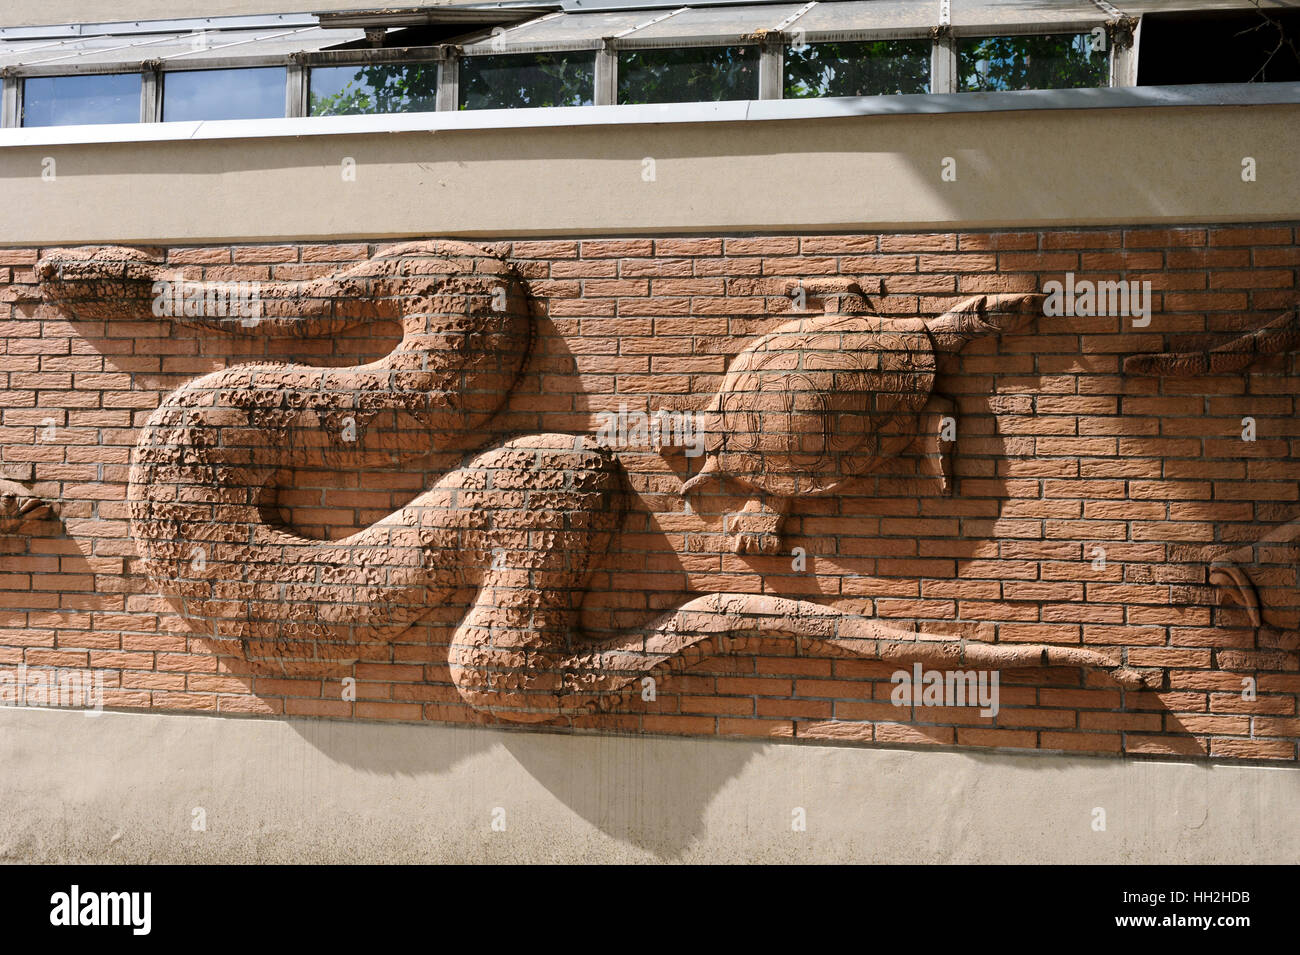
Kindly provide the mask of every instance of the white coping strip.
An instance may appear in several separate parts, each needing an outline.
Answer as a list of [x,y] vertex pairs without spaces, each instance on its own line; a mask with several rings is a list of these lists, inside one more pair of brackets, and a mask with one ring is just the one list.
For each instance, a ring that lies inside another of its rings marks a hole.
[[657,16],[628,28],[614,35],[614,39],[619,39],[691,9],[685,6],[661,15]]
[[564,15],[564,10],[559,10],[545,15],[524,20],[511,26],[502,28],[501,34],[507,33],[544,22]]
[[[197,53],[209,53],[244,45],[308,32],[318,28],[312,27],[306,27],[270,34],[261,34],[257,36],[227,43],[214,42],[197,49],[186,51],[159,58],[165,61],[193,55]],[[197,31],[194,33],[181,36],[220,36],[214,31]]]
[[803,6],[787,17],[774,28],[774,32],[781,32],[817,5],[817,0],[810,0]]
[[0,148],[109,143],[161,142],[420,132],[433,133],[477,130],[722,122],[811,120],[863,116],[994,112],[1049,109],[1083,109],[1300,105],[1300,82],[1285,83],[1141,87],[949,94],[918,94],[787,100],[475,110],[345,116],[89,125],[0,129]]
[[[55,56],[15,62],[9,65],[19,67],[29,67],[55,63],[61,60],[73,59],[90,55],[99,55],[126,49],[133,50],[162,43],[171,42],[190,34],[167,34],[146,40],[138,39],[129,43],[113,47],[98,47],[84,48],[69,52],[60,52]],[[0,54],[4,53],[4,47],[0,45]],[[125,72],[139,72],[129,70]],[[28,51],[19,51],[20,54]]]
[[1094,5],[1098,7],[1103,12],[1112,17],[1118,18],[1122,18],[1126,15],[1123,12],[1104,0],[1093,0]]

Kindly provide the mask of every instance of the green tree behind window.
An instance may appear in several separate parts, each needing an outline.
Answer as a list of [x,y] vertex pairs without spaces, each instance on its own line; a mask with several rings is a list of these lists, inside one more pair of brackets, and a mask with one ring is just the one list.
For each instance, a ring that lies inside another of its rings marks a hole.
[[1108,50],[1092,50],[1093,35],[1085,34],[972,38],[960,41],[958,47],[959,90],[964,92],[1039,89],[1057,89],[1099,87],[1108,85],[1109,63]]
[[436,109],[437,64],[393,64],[381,65],[313,68],[310,73],[309,98],[309,115],[316,116],[432,111]]
[[837,42],[806,44],[801,48],[789,47],[785,53],[784,97],[791,98],[874,95],[929,92],[931,45],[930,40],[886,40],[861,42]]
[[758,74],[759,52],[757,46],[734,46],[620,51],[618,67],[618,104],[642,104],[756,99],[758,95]]
[[460,109],[477,109],[592,105],[594,94],[595,53],[588,51],[550,53],[498,54],[463,57],[460,61]]

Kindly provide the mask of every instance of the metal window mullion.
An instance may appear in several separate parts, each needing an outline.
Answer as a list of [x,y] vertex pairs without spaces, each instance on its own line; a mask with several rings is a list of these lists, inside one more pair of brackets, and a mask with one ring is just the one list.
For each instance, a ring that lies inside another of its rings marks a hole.
[[1131,42],[1125,46],[1115,42],[1110,42],[1112,59],[1111,85],[1128,87],[1137,86],[1138,70],[1138,54],[1142,22],[1141,17],[1134,28]]
[[594,72],[595,88],[593,101],[595,105],[613,105],[617,103],[618,63],[617,51],[611,38],[606,38],[597,52]]
[[775,100],[783,98],[784,43],[765,43],[761,49],[759,64],[759,100]]
[[930,93],[957,93],[957,52],[956,39],[951,32],[946,32],[934,39],[932,45],[931,81]]
[[958,85],[957,76],[957,48],[951,21],[951,0],[938,0],[937,23],[931,32],[932,40],[932,55],[930,92],[934,94],[955,93]]
[[301,61],[294,61],[287,66],[286,79],[286,92],[285,117],[300,117],[308,115],[308,70]]
[[140,122],[145,123],[161,122],[162,117],[163,82],[160,70],[147,65],[142,71],[141,80]]
[[0,93],[0,127],[16,127],[21,125],[22,78],[15,76],[4,76]]
[[436,100],[436,111],[454,111],[459,109],[459,75],[460,57],[455,50],[445,50],[438,64],[438,74]]

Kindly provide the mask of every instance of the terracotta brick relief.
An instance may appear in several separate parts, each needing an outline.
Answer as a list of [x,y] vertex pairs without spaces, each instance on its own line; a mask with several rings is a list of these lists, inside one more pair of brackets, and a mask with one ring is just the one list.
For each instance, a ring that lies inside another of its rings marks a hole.
[[[1262,291],[1214,296],[1164,288],[1156,324],[1109,315],[1045,316],[1046,279],[1103,253],[1048,251],[1118,233],[310,245],[230,249],[48,248],[13,270],[7,298],[7,393],[34,403],[4,423],[24,423],[38,448],[46,396],[94,393],[96,385],[131,396],[96,446],[105,487],[121,486],[120,506],[58,476],[94,450],[27,456],[8,433],[0,460],[0,561],[28,569],[31,594],[45,550],[105,557],[85,600],[123,632],[100,654],[12,586],[4,603],[22,661],[118,663],[121,705],[434,719],[490,719],[587,727],[1295,758],[1300,472],[1284,406],[1292,411],[1295,379],[1283,367],[1300,340],[1292,282]],[[920,698],[899,703],[899,673],[998,672],[1002,713]],[[100,379],[75,371],[70,388],[50,390],[59,355],[25,353],[18,322],[57,330],[79,355],[103,347]],[[1156,255],[1178,277],[1197,274],[1174,239]],[[191,358],[152,360],[126,328]],[[1146,268],[1152,253],[1123,248],[1106,267]],[[50,415],[54,431],[72,432],[77,398]],[[1267,432],[1211,433],[1226,416]]]

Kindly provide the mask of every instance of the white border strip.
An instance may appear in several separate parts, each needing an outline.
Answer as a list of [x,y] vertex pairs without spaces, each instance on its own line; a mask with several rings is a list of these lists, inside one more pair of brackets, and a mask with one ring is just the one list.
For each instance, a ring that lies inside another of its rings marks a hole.
[[995,112],[1047,109],[1084,109],[1300,105],[1300,82],[1288,83],[1105,88],[984,93],[935,94],[671,104],[564,107],[190,122],[116,124],[0,129],[0,148],[109,143],[157,142],[421,132],[430,133],[495,129],[796,120],[858,116]]
[[614,34],[613,39],[620,39],[653,25],[687,11],[690,7],[684,6],[666,13],[636,24],[618,33]]

